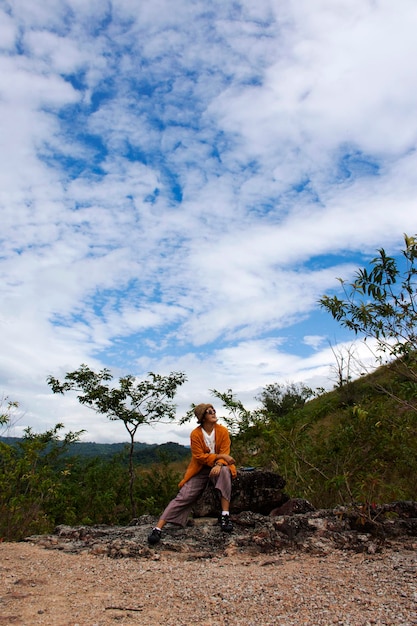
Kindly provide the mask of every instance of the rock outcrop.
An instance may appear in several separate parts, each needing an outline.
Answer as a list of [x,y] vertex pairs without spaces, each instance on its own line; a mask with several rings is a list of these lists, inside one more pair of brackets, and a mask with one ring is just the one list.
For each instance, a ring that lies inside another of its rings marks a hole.
[[126,527],[104,526],[81,526],[75,527],[59,526],[52,535],[33,536],[25,540],[50,548],[76,553],[85,551],[114,558],[132,557],[141,558],[160,558],[161,554],[177,553],[188,559],[212,558],[217,555],[304,552],[320,555],[336,550],[361,552],[369,554],[391,549],[417,549],[417,501],[396,502],[379,506],[369,511],[353,508],[342,507],[329,510],[312,510],[311,504],[302,500],[287,500],[280,513],[279,508],[269,515],[248,511],[232,514],[234,529],[230,535],[222,533],[216,518],[202,517],[190,521],[190,525],[183,529],[168,524],[164,529],[162,541],[154,548],[147,545],[147,534],[157,518],[150,516],[143,516],[134,520]]
[[162,541],[154,547],[148,546],[147,535],[158,518],[147,515],[134,519],[127,527],[107,526],[59,526],[52,535],[33,536],[26,539],[48,548],[74,552],[86,551],[115,558],[128,557],[158,558],[161,553],[175,552],[183,554],[185,558],[210,558],[221,554],[226,555],[236,553],[271,553],[303,551],[322,555],[333,550],[364,552],[370,554],[386,549],[404,548],[417,549],[417,502],[413,501],[391,503],[373,507],[342,507],[326,510],[317,510],[306,500],[290,498],[284,493],[285,479],[276,473],[259,469],[247,468],[238,472],[237,478],[233,482],[231,513],[234,529],[231,534],[222,534],[217,518],[219,511],[219,499],[216,491],[212,486],[207,488],[195,505],[193,515],[185,529],[168,524],[164,528]]

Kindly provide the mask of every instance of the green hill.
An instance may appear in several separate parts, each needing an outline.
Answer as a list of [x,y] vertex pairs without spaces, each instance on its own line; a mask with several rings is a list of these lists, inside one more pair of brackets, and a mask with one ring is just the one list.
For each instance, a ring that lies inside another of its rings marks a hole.
[[324,507],[338,504],[385,502],[402,499],[417,499],[417,387],[409,367],[402,369],[400,361],[388,366],[381,367],[373,373],[342,385],[333,391],[319,395],[298,408],[283,414],[269,405],[267,410],[263,406],[252,414],[252,423],[236,436],[233,449],[241,464],[269,467],[276,470],[286,478],[288,493],[311,500],[315,506]]

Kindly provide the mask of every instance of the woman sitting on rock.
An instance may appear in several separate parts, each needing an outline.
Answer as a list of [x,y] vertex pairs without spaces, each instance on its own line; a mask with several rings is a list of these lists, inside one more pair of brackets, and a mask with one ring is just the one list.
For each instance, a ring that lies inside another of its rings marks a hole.
[[232,484],[232,478],[236,477],[235,461],[230,454],[230,436],[227,428],[217,423],[216,411],[212,404],[202,404],[196,406],[194,410],[199,425],[191,432],[190,439],[192,457],[184,476],[179,484],[180,490],[176,497],[170,502],[162,514],[157,524],[152,530],[148,537],[149,544],[154,545],[160,541],[162,529],[167,522],[185,526],[193,504],[201,495],[208,483],[212,482],[220,493],[221,505],[221,531],[226,532],[231,532],[233,527],[229,514]]

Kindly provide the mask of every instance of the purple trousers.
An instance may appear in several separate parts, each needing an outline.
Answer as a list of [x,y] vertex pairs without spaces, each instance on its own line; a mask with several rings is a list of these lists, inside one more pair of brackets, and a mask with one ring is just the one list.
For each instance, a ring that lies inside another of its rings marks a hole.
[[194,476],[183,485],[175,498],[169,503],[159,518],[171,523],[185,527],[186,523],[194,503],[200,496],[209,482],[213,483],[216,489],[220,492],[221,496],[230,502],[231,498],[232,484],[232,479],[229,467],[223,466],[218,476],[214,478],[208,477],[212,468],[205,466]]

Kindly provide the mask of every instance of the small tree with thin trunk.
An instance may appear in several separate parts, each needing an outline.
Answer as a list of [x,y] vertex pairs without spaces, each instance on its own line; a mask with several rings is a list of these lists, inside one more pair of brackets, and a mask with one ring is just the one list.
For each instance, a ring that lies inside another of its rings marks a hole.
[[83,363],[77,370],[66,374],[63,383],[52,376],[48,377],[47,381],[53,392],[63,394],[70,391],[76,391],[79,402],[90,407],[96,412],[105,416],[112,421],[117,420],[122,421],[130,437],[129,458],[129,492],[132,517],[136,517],[136,508],[134,498],[134,476],[133,457],[136,432],[140,426],[145,424],[149,425],[158,422],[167,422],[175,419],[175,405],[173,401],[178,387],[186,381],[186,375],[181,372],[172,372],[167,376],[162,376],[149,371],[147,379],[138,382],[134,376],[130,375],[119,378],[118,386],[111,386],[112,377],[111,371],[105,368],[97,373]]

